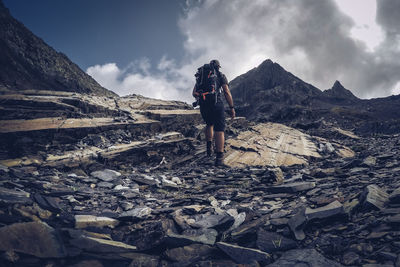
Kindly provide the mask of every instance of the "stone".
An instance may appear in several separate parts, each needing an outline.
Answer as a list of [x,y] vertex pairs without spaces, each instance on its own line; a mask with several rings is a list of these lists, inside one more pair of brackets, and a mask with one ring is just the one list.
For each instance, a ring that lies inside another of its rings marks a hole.
[[391,216],[387,218],[387,222],[393,224],[400,224],[400,214],[396,214],[398,215]]
[[190,263],[196,260],[196,261],[200,258],[205,258],[210,257],[215,250],[213,247],[207,245],[197,244],[193,244],[191,245],[169,249],[165,251],[165,254],[169,260],[176,262],[185,262]]
[[122,213],[117,217],[122,220],[137,219],[143,219],[147,217],[151,214],[152,210],[151,208],[147,207],[139,207]]
[[161,182],[157,179],[148,175],[145,174],[141,175],[132,175],[128,177],[135,181],[141,184],[152,185],[159,185],[160,183]]
[[182,185],[182,183],[181,179],[180,179],[177,177],[173,177],[172,176],[171,181],[177,184],[178,185]]
[[382,210],[383,209],[385,204],[388,200],[389,196],[385,191],[381,189],[376,185],[372,184],[374,185],[368,185],[364,190],[361,196],[361,201],[364,209],[370,209],[370,208]]
[[101,188],[105,188],[109,189],[113,188],[114,185],[112,183],[106,182],[101,182],[97,183],[97,186]]
[[75,215],[75,228],[80,228],[93,227],[97,227],[101,228],[107,226],[111,228],[113,228],[119,224],[119,221],[111,218],[105,217],[98,217],[91,215]]
[[131,263],[130,263],[129,267],[159,267],[160,265],[160,257],[157,256],[140,253],[132,253],[126,254],[128,253],[124,253],[119,255],[121,255],[121,256],[132,259]]
[[344,212],[348,215],[352,215],[355,211],[356,209],[359,205],[360,204],[358,199],[356,198],[345,202],[343,205]]
[[240,264],[247,264],[252,263],[255,261],[259,262],[263,264],[269,263],[271,260],[271,255],[265,252],[256,249],[243,247],[223,242],[217,242],[216,244],[218,248],[219,248],[236,262]]
[[121,242],[110,240],[105,239],[97,238],[81,235],[80,237],[70,240],[71,245],[89,252],[104,253],[125,253],[138,251],[136,247]]
[[220,214],[222,215],[216,214],[218,215],[201,215],[200,218],[193,223],[189,225],[196,228],[214,228],[219,229],[217,228],[222,228],[226,229],[232,226],[234,222],[234,218],[231,216],[227,214]]
[[273,263],[266,266],[271,267],[288,267],[297,266],[301,267],[305,266],[310,267],[320,267],[324,266],[335,267],[343,267],[343,265],[341,264],[326,258],[314,249],[293,249],[295,250],[290,250],[286,252],[277,260]]
[[231,233],[231,237],[235,240],[237,240],[248,234],[255,234],[258,228],[259,227],[263,225],[268,221],[269,217],[268,215],[264,215],[264,216],[256,220],[251,221],[246,223],[244,223],[241,225]]
[[70,267],[88,267],[86,266],[95,267],[103,267],[104,265],[98,260],[85,260],[81,261],[75,264],[67,266]]
[[303,191],[311,189],[315,187],[315,182],[293,182],[295,183],[284,184],[276,186],[268,187],[268,191],[272,192],[273,193],[294,193]]
[[353,252],[348,252],[344,254],[342,258],[342,261],[344,265],[355,265],[360,263],[360,257],[357,253]]
[[234,218],[234,222],[232,226],[229,229],[229,231],[232,231],[236,229],[245,221],[246,217],[246,212],[242,212],[238,214],[236,210],[237,209],[231,209],[227,211],[228,214]]
[[265,252],[270,253],[277,251],[284,251],[295,248],[297,247],[297,243],[293,240],[289,239],[278,234],[273,232],[269,232],[262,229],[260,229],[257,233],[257,240],[256,244],[259,249]]
[[262,181],[264,181],[268,183],[273,182],[277,183],[278,184],[282,183],[284,180],[284,175],[281,169],[282,168],[277,167],[275,168],[268,168],[266,172],[264,174],[262,178]]
[[400,204],[400,187],[396,189],[389,195],[389,198],[390,204]]
[[0,203],[11,204],[19,203],[22,204],[28,204],[32,203],[32,201],[30,197],[30,193],[26,192],[22,190],[14,190],[1,187],[0,188]]
[[105,182],[109,182],[112,181],[121,176],[121,173],[118,172],[113,170],[108,169],[104,169],[106,170],[96,171],[92,172],[91,175],[92,176],[97,178]]
[[362,165],[365,166],[372,167],[376,165],[376,158],[372,156],[369,156],[363,160]]
[[339,201],[335,200],[335,201],[325,206],[316,209],[306,208],[305,214],[306,218],[310,221],[316,219],[325,219],[332,216],[343,214],[344,212],[343,206]]
[[11,250],[35,256],[41,258],[60,258],[66,256],[66,251],[60,238],[54,229],[45,223],[41,222],[29,222],[25,223],[17,223],[0,228],[0,251],[9,251]]
[[305,238],[305,234],[303,230],[303,228],[305,225],[307,221],[307,219],[305,215],[305,209],[303,208],[301,208],[296,214],[289,219],[288,224],[296,239],[298,240],[302,240]]
[[218,233],[216,230],[212,229],[202,229],[199,235],[188,235],[182,234],[182,235],[174,233],[171,231],[167,231],[167,233],[164,240],[168,245],[175,247],[177,247],[189,245],[195,243],[199,243],[207,245],[214,245],[217,237]]
[[118,191],[123,190],[130,190],[130,187],[121,185],[118,185],[113,188],[113,189]]

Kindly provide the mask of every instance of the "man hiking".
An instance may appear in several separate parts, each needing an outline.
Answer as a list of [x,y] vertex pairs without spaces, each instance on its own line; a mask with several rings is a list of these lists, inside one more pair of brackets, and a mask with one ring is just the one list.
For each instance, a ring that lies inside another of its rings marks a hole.
[[232,96],[229,89],[226,76],[219,71],[221,67],[218,60],[211,60],[209,64],[206,64],[199,68],[195,75],[196,79],[196,84],[193,90],[193,96],[197,99],[200,106],[200,111],[203,119],[207,125],[205,131],[207,146],[207,156],[211,157],[212,151],[212,141],[214,137],[214,130],[215,132],[216,158],[215,165],[220,166],[224,165],[223,159],[225,136],[224,137],[225,123],[224,104],[222,98],[222,91],[229,106],[229,113],[232,119],[235,118],[235,111]]

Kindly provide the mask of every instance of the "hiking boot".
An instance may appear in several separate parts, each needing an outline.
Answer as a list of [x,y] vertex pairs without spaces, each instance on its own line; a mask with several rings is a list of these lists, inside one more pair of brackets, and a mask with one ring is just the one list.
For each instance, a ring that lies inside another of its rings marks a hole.
[[224,162],[223,153],[221,152],[217,152],[216,155],[215,166],[225,166]]

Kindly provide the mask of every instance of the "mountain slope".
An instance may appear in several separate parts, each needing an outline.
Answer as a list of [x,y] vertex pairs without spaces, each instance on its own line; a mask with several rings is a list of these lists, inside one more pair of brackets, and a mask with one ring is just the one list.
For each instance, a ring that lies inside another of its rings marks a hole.
[[316,125],[315,121],[322,121],[348,129],[355,130],[361,133],[400,133],[400,123],[397,115],[400,108],[400,96],[396,96],[377,99],[362,100],[353,95],[351,91],[343,87],[339,81],[335,82],[332,88],[322,92],[317,88],[303,81],[270,60],[266,60],[257,67],[231,81],[230,86],[237,110],[238,115],[260,122],[270,121],[284,123],[290,125]]
[[63,54],[56,51],[35,35],[22,24],[11,16],[8,10],[0,0],[0,90],[4,91],[25,90],[40,90],[63,91],[112,96],[116,96],[116,94],[104,88],[72,62]]

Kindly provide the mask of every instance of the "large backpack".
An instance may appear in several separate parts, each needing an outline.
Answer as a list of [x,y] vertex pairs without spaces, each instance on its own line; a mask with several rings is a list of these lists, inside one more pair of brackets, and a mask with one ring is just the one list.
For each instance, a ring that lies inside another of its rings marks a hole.
[[195,75],[196,79],[196,93],[198,96],[200,105],[209,104],[216,104],[219,92],[218,87],[217,89],[218,83],[218,77],[217,72],[210,64],[206,64],[200,67]]

